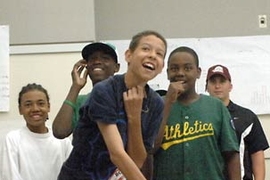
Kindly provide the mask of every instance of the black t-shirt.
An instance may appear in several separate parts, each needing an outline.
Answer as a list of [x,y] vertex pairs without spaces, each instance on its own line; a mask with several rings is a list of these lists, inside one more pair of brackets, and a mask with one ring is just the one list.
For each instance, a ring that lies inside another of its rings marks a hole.
[[241,161],[241,167],[244,163],[244,171],[245,169],[243,180],[252,180],[252,169],[251,154],[252,154],[261,150],[265,150],[270,147],[267,141],[267,140],[260,122],[257,116],[250,110],[233,103],[231,100],[229,104],[227,107],[230,113],[233,120],[240,146],[240,150],[239,151],[240,155],[244,153],[244,158],[242,163]]

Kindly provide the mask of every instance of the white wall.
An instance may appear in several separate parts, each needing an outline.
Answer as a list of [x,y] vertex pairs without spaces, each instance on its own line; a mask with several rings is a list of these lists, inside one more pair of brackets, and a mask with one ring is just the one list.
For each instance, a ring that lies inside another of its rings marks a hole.
[[95,23],[94,0],[67,1],[65,0],[48,0],[44,1],[28,0],[20,1],[14,0],[0,1],[1,10],[0,13],[0,24],[5,25],[10,25],[10,42],[12,45],[19,44],[32,44],[55,43],[63,43],[80,42],[91,41],[95,39]]
[[[10,58],[10,112],[0,112],[0,140],[2,140],[5,134],[12,129],[16,129],[20,127],[25,124],[23,118],[19,115],[18,110],[18,94],[22,87],[29,83],[38,83],[44,86],[48,91],[50,98],[51,107],[51,111],[49,115],[48,125],[50,126],[66,95],[68,91],[71,84],[71,71],[74,63],[80,59],[81,59],[80,53],[64,53],[60,54],[57,53],[53,54],[42,54],[20,55],[11,55]],[[91,90],[92,86],[89,82],[82,91],[84,94]]]

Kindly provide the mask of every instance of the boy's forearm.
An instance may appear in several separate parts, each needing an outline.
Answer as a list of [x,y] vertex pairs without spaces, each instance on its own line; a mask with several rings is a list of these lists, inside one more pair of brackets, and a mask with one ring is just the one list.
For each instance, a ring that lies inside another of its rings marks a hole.
[[163,114],[163,118],[161,124],[159,128],[158,134],[154,144],[154,148],[153,153],[154,153],[158,150],[161,145],[162,142],[165,129],[165,127],[167,123],[171,108],[172,104],[173,103],[169,100],[165,98]]
[[74,110],[74,108],[76,101],[79,92],[78,89],[71,86],[68,94],[56,116],[54,120],[52,125],[53,133],[56,138],[62,139],[68,136],[72,133],[73,128],[72,127],[72,120],[75,108]]
[[241,178],[240,160],[239,153],[235,151],[236,152],[230,152],[226,153],[225,160],[227,164],[227,170],[229,178],[229,180],[240,180]]
[[[147,152],[146,151],[143,140],[141,126],[141,120],[137,120],[133,121],[129,120],[128,123],[128,140],[127,151],[129,155],[133,160],[138,167],[139,168],[141,168],[143,165],[147,156]],[[139,117],[138,117],[139,119],[141,118]]]

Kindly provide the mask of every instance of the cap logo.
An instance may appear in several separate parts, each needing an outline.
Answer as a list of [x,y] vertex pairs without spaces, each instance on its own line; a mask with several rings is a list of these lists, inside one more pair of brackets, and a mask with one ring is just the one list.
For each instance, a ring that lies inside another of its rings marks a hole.
[[214,72],[219,72],[224,73],[223,68],[220,66],[215,67],[212,71],[213,72],[216,73]]

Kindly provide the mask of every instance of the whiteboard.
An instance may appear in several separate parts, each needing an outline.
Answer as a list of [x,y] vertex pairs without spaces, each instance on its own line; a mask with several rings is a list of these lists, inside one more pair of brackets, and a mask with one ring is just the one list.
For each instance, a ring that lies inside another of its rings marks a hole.
[[[233,89],[231,93],[231,99],[236,103],[242,106],[249,108],[257,114],[270,114],[270,40],[270,36],[243,36],[239,37],[229,37],[207,38],[187,38],[167,39],[168,45],[168,49],[166,58],[166,62],[170,52],[177,47],[182,46],[187,46],[193,48],[197,53],[199,57],[199,62],[202,72],[200,79],[198,79],[196,88],[198,93],[207,94],[205,91],[205,82],[208,68],[216,64],[221,64],[227,66],[232,77]],[[118,40],[108,41],[104,40],[113,44],[117,47],[121,66],[119,74],[127,71],[127,65],[123,54],[128,47],[130,40]],[[148,83],[155,89],[167,89],[169,82],[167,79],[166,65],[161,74],[160,74]]]
[[6,26],[0,25],[0,111],[5,111],[3,112],[9,111],[9,26]]

